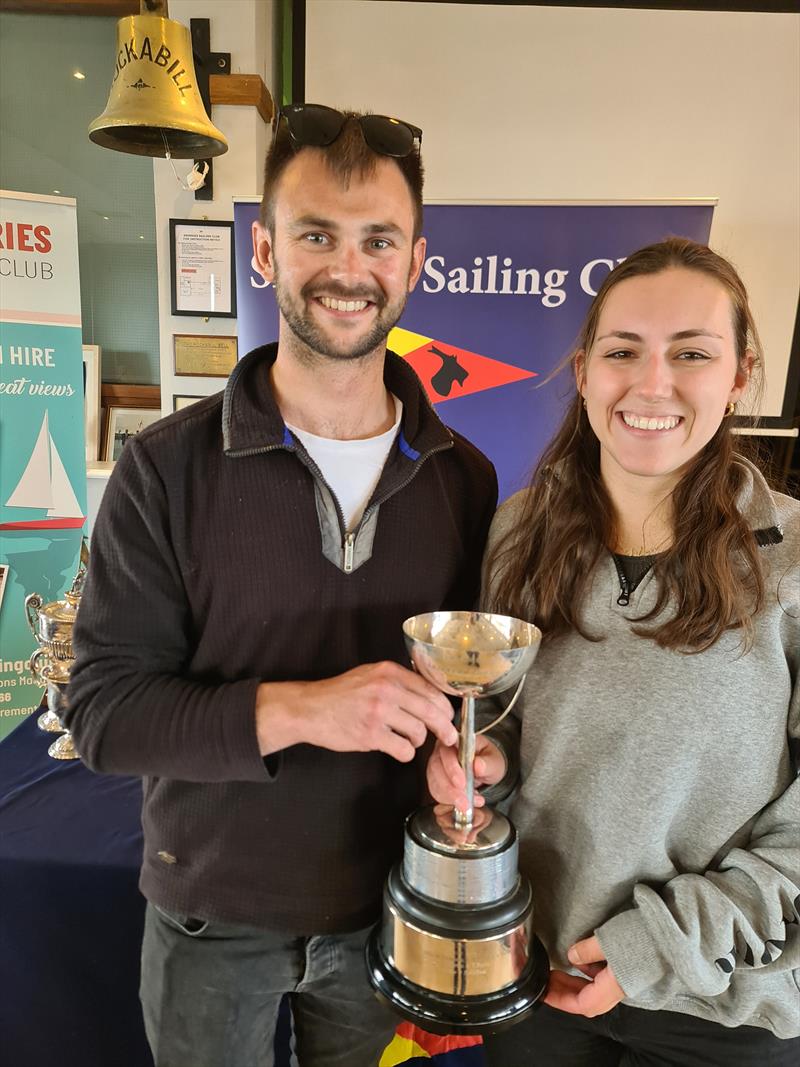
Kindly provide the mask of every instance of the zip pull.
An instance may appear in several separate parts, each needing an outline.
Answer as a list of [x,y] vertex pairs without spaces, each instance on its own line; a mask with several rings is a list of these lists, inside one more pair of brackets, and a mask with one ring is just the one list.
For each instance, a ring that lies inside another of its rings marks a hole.
[[619,559],[616,554],[611,554],[617,573],[621,591],[616,602],[618,606],[628,606],[630,602],[630,585]]
[[355,533],[348,533],[345,538],[343,547],[344,553],[343,569],[345,573],[351,573],[353,569]]

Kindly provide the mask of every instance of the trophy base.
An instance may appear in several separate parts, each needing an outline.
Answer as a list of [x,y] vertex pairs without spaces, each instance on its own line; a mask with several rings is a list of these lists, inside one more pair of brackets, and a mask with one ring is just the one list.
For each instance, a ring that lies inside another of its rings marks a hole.
[[67,760],[80,759],[80,756],[75,747],[71,734],[65,732],[55,741],[48,747],[48,754],[51,758],[59,760]]
[[39,716],[37,720],[37,725],[39,729],[45,732],[56,733],[63,733],[64,729],[57,715],[53,712],[49,710]]
[[440,993],[418,986],[399,973],[383,956],[380,950],[380,938],[375,930],[368,940],[366,953],[369,977],[377,997],[403,1018],[434,1034],[482,1035],[507,1029],[532,1014],[547,988],[550,968],[547,954],[540,940],[534,935],[531,940],[528,966],[518,980],[498,991],[477,996],[460,996]]

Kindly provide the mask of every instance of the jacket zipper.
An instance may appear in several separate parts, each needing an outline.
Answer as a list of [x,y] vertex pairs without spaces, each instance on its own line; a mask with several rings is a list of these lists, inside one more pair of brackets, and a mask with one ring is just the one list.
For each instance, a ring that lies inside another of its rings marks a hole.
[[355,540],[362,525],[371,514],[393,496],[405,488],[414,478],[425,461],[432,456],[440,452],[445,451],[453,447],[452,437],[450,443],[441,445],[431,449],[419,458],[408,477],[391,491],[375,501],[365,509],[356,531],[347,535],[343,546],[344,552],[344,569],[347,574],[352,571]]
[[[295,447],[294,451],[311,472],[330,493],[336,508],[340,529],[344,534],[342,545],[343,557],[343,571],[349,574],[353,571],[355,542],[362,524],[371,512],[404,488],[411,482],[424,462],[433,455],[453,447],[452,436],[449,442],[431,449],[418,459],[408,478],[390,492],[377,500],[365,510],[356,530],[352,532],[346,532],[343,513],[337,497],[326,481],[317,465],[303,448],[301,456],[300,449]],[[247,456],[287,448],[284,444],[260,447],[236,452],[236,456]]]
[[343,571],[348,574],[352,572],[353,567],[354,553],[355,533],[349,531],[345,538],[343,547],[344,551]]
[[612,556],[617,572],[621,590],[616,602],[620,606],[628,606],[630,602],[630,597],[631,591],[630,584],[622,568],[615,555]]

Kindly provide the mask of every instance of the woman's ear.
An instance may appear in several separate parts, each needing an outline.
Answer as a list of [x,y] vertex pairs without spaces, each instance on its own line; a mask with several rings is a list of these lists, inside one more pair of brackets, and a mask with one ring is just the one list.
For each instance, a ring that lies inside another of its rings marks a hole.
[[581,349],[575,354],[573,365],[577,389],[581,396],[585,396],[585,375],[586,355],[585,350]]
[[734,381],[734,385],[729,395],[729,401],[735,403],[739,400],[745,391],[749,383],[756,357],[754,351],[747,349],[744,356],[743,360],[739,362]]

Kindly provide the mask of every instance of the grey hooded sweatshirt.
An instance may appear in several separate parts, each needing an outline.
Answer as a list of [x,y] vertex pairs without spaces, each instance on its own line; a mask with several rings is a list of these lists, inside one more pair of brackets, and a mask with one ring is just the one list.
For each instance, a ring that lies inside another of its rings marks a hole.
[[[534,887],[534,922],[556,969],[571,970],[565,953],[573,943],[595,933],[630,1006],[688,1013],[729,1026],[757,1025],[785,1038],[800,1034],[800,784],[796,776],[800,734],[800,502],[771,492],[757,470],[747,463],[748,482],[736,504],[758,534],[766,584],[766,606],[754,617],[754,647],[742,655],[741,633],[727,632],[709,649],[693,656],[660,649],[653,640],[634,635],[631,620],[647,612],[655,602],[657,578],[650,570],[623,607],[617,570],[609,553],[598,562],[584,608],[586,631],[604,638],[592,643],[574,632],[542,645],[514,712],[496,729],[495,738],[509,754],[520,753],[520,783],[510,811],[521,838],[520,864]],[[517,494],[498,510],[490,535],[489,550],[518,520],[523,494]]]

